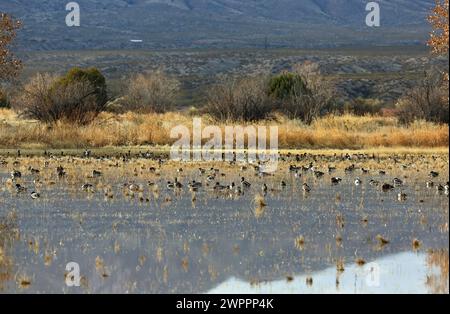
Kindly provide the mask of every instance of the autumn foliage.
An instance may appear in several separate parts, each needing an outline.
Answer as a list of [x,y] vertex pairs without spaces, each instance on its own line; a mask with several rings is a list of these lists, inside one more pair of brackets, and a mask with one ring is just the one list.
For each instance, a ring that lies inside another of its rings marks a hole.
[[10,79],[16,76],[21,67],[21,62],[11,52],[9,48],[10,44],[12,43],[16,36],[16,31],[21,27],[21,23],[10,16],[4,13],[0,13],[0,82],[6,80]]

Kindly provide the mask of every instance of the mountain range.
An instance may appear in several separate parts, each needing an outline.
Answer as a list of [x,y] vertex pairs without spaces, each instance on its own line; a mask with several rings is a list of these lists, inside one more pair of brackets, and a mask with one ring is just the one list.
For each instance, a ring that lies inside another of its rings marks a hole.
[[67,0],[0,0],[0,11],[12,14],[23,21],[24,26],[19,35],[19,47],[24,50],[62,50],[146,48],[153,49],[188,48],[270,48],[274,47],[297,48],[369,45],[406,45],[423,43],[427,37],[429,30],[426,18],[435,0],[382,0],[376,1],[381,7],[381,27],[370,28],[365,23],[367,13],[366,4],[371,1],[359,0],[77,0],[81,11],[81,27],[69,27],[65,24]]

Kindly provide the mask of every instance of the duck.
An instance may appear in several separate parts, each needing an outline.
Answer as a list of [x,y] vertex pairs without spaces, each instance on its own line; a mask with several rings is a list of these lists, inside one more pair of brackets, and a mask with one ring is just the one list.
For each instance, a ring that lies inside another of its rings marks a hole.
[[102,172],[95,170],[93,170],[92,175],[94,178],[97,178],[102,176]]
[[356,168],[354,164],[350,165],[350,166],[345,168],[344,171],[345,173],[349,173],[354,171]]
[[84,191],[89,192],[93,192],[93,188],[94,188],[92,184],[88,183],[84,184],[83,184],[81,188]]
[[426,183],[426,187],[429,189],[434,187],[434,182],[432,181],[427,181]]
[[30,166],[28,169],[32,175],[38,175],[40,172],[40,170],[33,168]]
[[369,185],[378,187],[380,184],[380,182],[376,180],[371,179],[369,182]]
[[15,187],[16,192],[19,193],[26,191],[26,188],[20,185],[21,184],[16,184]]
[[248,182],[248,180],[247,182],[243,176],[241,179],[241,185],[245,188],[249,188],[251,187],[251,183]]
[[30,193],[30,195],[32,199],[38,199],[40,196],[40,194],[34,191]]
[[183,188],[183,184],[178,181],[178,178],[175,178],[175,182],[173,183],[175,183],[175,187],[179,189]]
[[57,172],[58,177],[62,177],[66,175],[65,169],[61,166],[58,166],[56,170]]
[[21,178],[22,177],[22,173],[21,172],[17,170],[13,170],[11,173],[11,177],[13,181],[14,180],[18,178]]
[[394,189],[394,186],[391,185],[387,183],[385,183],[384,185],[383,183],[382,190],[386,192]]
[[128,185],[128,189],[132,192],[138,192],[142,190],[142,189],[138,184],[132,183]]
[[287,184],[283,179],[280,183],[280,186],[283,188],[287,186]]
[[314,176],[318,179],[322,177],[323,175],[324,177],[324,172],[318,171],[314,171]]
[[394,186],[399,186],[403,185],[403,181],[402,180],[398,178],[394,178],[393,181]]
[[438,177],[439,176],[439,172],[434,171],[430,171],[429,176],[429,177],[434,178]]
[[311,192],[311,190],[310,186],[306,183],[305,182],[302,186],[302,190],[307,193]]
[[398,195],[398,201],[403,202],[404,200],[405,202],[407,198],[407,194],[403,192],[400,192]]
[[334,185],[340,184],[339,183],[343,180],[339,177],[333,177],[331,179],[331,183]]
[[358,186],[362,184],[362,182],[360,178],[356,178],[354,182],[355,185]]
[[330,174],[336,171],[336,167],[334,166],[328,166],[328,173]]
[[212,188],[216,191],[221,191],[227,189],[227,187],[222,185],[218,182],[216,182],[215,186]]
[[264,183],[262,187],[262,191],[265,193],[267,193],[268,189],[268,187],[266,183]]
[[386,175],[386,171],[382,170],[380,170],[379,173],[379,175],[383,175],[382,176]]
[[377,235],[376,238],[379,241],[380,245],[385,245],[390,243],[390,241],[382,236],[381,235]]
[[200,188],[202,187],[202,183],[200,182],[196,182],[198,181],[194,180],[188,183],[188,185],[189,188]]
[[168,180],[166,187],[169,189],[174,189],[175,188],[175,184],[173,182],[169,181]]

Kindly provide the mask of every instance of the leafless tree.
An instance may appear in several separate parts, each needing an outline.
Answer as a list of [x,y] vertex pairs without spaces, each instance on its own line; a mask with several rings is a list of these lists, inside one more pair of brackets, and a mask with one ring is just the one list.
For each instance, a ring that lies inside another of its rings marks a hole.
[[234,79],[230,79],[220,84],[215,85],[209,92],[205,111],[214,118],[221,121],[255,121],[267,118],[273,108],[271,100],[268,96],[267,89],[267,77],[248,77],[240,80]]
[[146,74],[139,74],[132,79],[128,87],[126,95],[124,99],[124,105],[126,110],[131,110],[141,112],[154,112],[159,113],[164,112],[170,108],[175,102],[176,97],[179,90],[179,84],[178,80],[171,78],[159,69],[158,71]]
[[448,83],[446,89],[442,88],[446,79],[436,70],[432,70],[425,73],[423,80],[400,99],[397,104],[399,121],[402,123],[407,124],[419,119],[440,123],[449,123],[449,103],[447,95],[448,95]]

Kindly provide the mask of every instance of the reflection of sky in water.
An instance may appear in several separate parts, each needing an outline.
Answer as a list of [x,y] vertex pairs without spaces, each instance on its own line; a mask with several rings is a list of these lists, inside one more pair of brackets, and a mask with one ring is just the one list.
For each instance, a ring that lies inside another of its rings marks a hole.
[[[232,277],[208,292],[214,294],[232,294],[239,293],[260,294],[328,293],[426,293],[430,290],[426,284],[426,277],[430,274],[426,266],[426,254],[402,253],[395,255],[381,258],[372,263],[369,263],[363,266],[351,265],[346,266],[345,270],[339,277],[339,286],[335,288],[336,276],[336,268],[332,267],[325,270],[305,275],[295,276],[293,281],[280,280],[252,285],[247,282]],[[379,266],[379,280],[377,285],[377,277],[372,269]],[[312,286],[307,286],[306,281],[308,277],[314,278]]]

